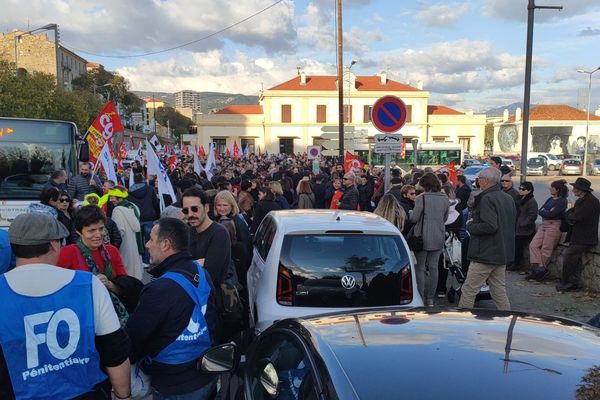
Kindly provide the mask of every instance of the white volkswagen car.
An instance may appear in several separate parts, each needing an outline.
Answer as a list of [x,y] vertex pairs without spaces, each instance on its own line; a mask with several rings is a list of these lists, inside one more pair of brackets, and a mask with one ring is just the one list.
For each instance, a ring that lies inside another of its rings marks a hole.
[[417,289],[413,262],[407,245],[398,229],[386,220],[372,213],[353,211],[329,210],[287,210],[270,212],[264,219],[255,235],[253,260],[247,275],[251,324],[260,332],[278,320],[290,317],[299,317],[328,312],[362,308],[400,305],[410,307],[424,306]]

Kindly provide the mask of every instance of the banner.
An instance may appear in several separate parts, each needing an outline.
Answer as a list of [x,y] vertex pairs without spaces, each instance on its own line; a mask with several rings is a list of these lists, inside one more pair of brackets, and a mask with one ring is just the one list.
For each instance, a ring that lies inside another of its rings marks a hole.
[[240,150],[238,146],[236,141],[234,141],[233,150],[233,159],[234,161],[238,161],[240,157]]
[[364,167],[364,162],[361,160],[356,156],[347,151],[346,152],[344,163],[344,169],[346,173],[356,170],[361,169]]
[[204,160],[206,156],[205,150],[203,146],[204,145],[201,145],[198,151],[198,155],[203,159],[201,160]]
[[165,168],[160,162],[158,157],[151,146],[147,145],[148,174],[156,175],[156,179],[158,184],[158,189],[159,195],[162,200],[162,194],[169,195],[171,198],[173,203],[177,201],[172,184],[168,176]]
[[85,137],[89,145],[89,160],[92,165],[96,165],[99,156],[104,146],[107,141],[111,146],[114,133],[123,131],[123,126],[112,101],[109,101],[100,112],[99,114],[87,131]]
[[114,163],[111,155],[109,149],[109,144],[107,141],[104,145],[99,155],[99,160],[106,174],[108,179],[112,181],[116,184],[118,182],[116,173],[115,172]]

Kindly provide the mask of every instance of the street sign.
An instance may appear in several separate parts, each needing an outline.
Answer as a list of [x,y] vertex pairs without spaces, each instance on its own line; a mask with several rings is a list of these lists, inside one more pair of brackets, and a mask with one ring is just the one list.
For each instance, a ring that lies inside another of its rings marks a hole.
[[308,145],[307,150],[308,159],[314,160],[319,158],[321,153],[321,146],[309,146]]
[[338,156],[339,154],[339,149],[334,149],[336,150],[324,150],[320,153],[324,156]]
[[[339,140],[327,140],[321,143],[323,147],[329,150],[335,150],[339,149]],[[353,149],[354,144],[353,139],[347,139],[345,140],[344,141],[344,147],[347,149]]]
[[376,101],[372,108],[371,119],[374,126],[380,131],[386,133],[392,133],[398,131],[405,123],[407,116],[407,110],[403,101],[397,97],[393,96],[384,96]]
[[[338,132],[339,134],[339,127],[340,126],[337,125],[333,126],[322,126],[321,129],[322,132]],[[349,133],[354,132],[355,128],[355,126],[349,125],[345,125],[344,128],[344,133]]]
[[403,136],[400,134],[378,134],[374,136],[375,142],[374,151],[378,154],[394,154],[402,152],[402,144]]

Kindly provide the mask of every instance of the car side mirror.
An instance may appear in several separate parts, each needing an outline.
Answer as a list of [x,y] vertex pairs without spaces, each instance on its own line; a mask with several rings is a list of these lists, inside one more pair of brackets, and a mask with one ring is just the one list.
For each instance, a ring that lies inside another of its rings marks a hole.
[[274,366],[271,362],[268,362],[263,369],[260,376],[260,383],[267,393],[271,398],[276,398],[279,393],[279,380],[278,375]]
[[236,349],[236,345],[233,343],[227,343],[210,348],[202,357],[199,361],[200,368],[203,372],[212,373],[220,373],[229,372],[233,370],[237,367],[238,359],[239,358]]

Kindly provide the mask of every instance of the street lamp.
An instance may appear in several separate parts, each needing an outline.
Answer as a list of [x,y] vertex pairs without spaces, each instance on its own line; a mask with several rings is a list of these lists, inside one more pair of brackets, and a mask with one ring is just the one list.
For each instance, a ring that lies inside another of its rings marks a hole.
[[348,90],[347,101],[347,105],[346,116],[347,122],[349,125],[352,121],[351,120],[351,84],[352,84],[351,69],[358,61],[359,60],[353,59],[351,62],[350,66],[347,67],[347,74]]
[[60,87],[59,65],[58,50],[58,25],[54,23],[50,23],[43,26],[23,33],[15,36],[15,45],[14,43],[15,51],[15,67],[17,75],[18,73],[18,42],[22,36],[34,33],[38,31],[50,30],[54,30],[54,37],[56,64],[57,83],[57,87]]
[[588,151],[589,129],[590,108],[591,104],[591,93],[592,75],[599,70],[600,70],[600,66],[595,69],[591,71],[586,71],[582,69],[578,69],[577,72],[584,73],[589,75],[588,94],[588,102],[586,112],[586,130],[584,151],[583,168],[583,176],[587,176],[587,155]]

